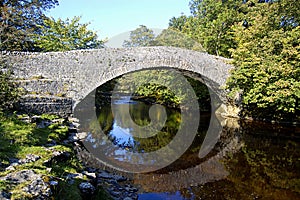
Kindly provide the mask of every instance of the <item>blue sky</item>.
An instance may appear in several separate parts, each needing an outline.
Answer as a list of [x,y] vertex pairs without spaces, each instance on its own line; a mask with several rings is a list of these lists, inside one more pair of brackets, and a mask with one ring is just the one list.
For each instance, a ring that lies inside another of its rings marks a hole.
[[168,27],[168,22],[173,16],[178,17],[182,13],[189,15],[190,13],[188,4],[190,0],[59,0],[60,5],[49,11],[47,15],[55,18],[55,19],[59,18],[66,19],[67,17],[71,18],[74,16],[82,16],[82,23],[87,22],[91,22],[88,28],[98,32],[99,39],[110,38],[122,33],[133,30],[140,25],[145,25],[149,28],[154,28],[163,29]]

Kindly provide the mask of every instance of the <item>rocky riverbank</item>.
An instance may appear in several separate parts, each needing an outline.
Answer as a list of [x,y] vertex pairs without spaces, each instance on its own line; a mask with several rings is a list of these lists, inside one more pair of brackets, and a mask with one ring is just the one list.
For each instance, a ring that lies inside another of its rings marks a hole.
[[85,137],[85,133],[78,133],[77,128],[79,124],[77,120],[73,118],[59,118],[51,115],[33,116],[28,116],[22,115],[8,118],[2,116],[0,129],[1,131],[0,178],[0,199],[100,199],[137,199],[137,188],[133,187],[127,177],[101,169],[94,167],[88,167],[77,158],[79,150],[82,149],[81,142]]

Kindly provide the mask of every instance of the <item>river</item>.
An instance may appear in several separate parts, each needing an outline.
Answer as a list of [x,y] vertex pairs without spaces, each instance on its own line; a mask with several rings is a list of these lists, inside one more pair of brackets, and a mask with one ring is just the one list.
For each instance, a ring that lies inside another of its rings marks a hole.
[[[143,200],[152,199],[176,199],[180,200],[189,199],[300,199],[300,128],[295,125],[282,125],[259,122],[241,121],[234,119],[225,119],[213,116],[208,112],[201,112],[198,131],[188,149],[172,163],[162,168],[152,172],[132,174],[132,183],[139,188],[139,199]],[[132,158],[132,153],[144,153],[156,151],[165,146],[174,139],[180,125],[181,110],[166,108],[167,119],[164,126],[154,137],[146,138],[139,138],[131,127],[126,115],[117,117],[113,115],[111,109],[114,104],[118,106],[119,114],[129,108],[133,121],[140,126],[145,126],[151,122],[148,112],[152,105],[133,99],[125,95],[120,95],[119,98],[111,99],[112,103],[104,103],[96,109],[96,121],[87,120],[89,125],[83,129],[90,129],[91,133],[89,139],[94,149],[103,152],[106,157],[104,162],[109,162],[111,166],[115,165],[122,168],[122,163],[129,162]],[[207,136],[210,123],[219,125],[218,133],[213,138],[213,147],[202,157],[199,152]],[[96,123],[104,132],[105,137],[92,134]],[[158,118],[163,115],[159,109],[155,111]]]

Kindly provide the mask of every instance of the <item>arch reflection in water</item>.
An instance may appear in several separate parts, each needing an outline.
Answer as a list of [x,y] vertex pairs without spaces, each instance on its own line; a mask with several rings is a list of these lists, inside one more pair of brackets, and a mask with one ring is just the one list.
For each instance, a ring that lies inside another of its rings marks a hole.
[[[197,132],[199,121],[199,110],[196,96],[193,89],[185,77],[175,70],[168,70],[168,74],[169,80],[160,79],[157,77],[162,77],[161,73],[166,74],[166,71],[155,70],[150,72],[151,78],[141,83],[137,81],[132,86],[128,87],[127,94],[131,97],[138,87],[142,86],[141,84],[152,84],[161,85],[169,89],[178,97],[185,96],[189,98],[183,98],[179,105],[180,111],[180,115],[179,120],[174,120],[180,122],[179,127],[177,124],[177,133],[172,135],[172,140],[156,145],[152,145],[153,149],[138,146],[147,143],[146,140],[153,139],[158,142],[159,138],[167,138],[162,136],[168,134],[172,126],[164,126],[167,121],[167,117],[166,106],[158,105],[146,108],[149,118],[148,122],[142,121],[138,124],[132,120],[132,116],[129,112],[130,108],[130,101],[121,105],[118,102],[126,100],[122,96],[120,99],[118,84],[113,90],[111,107],[114,118],[115,126],[120,132],[125,131],[132,136],[127,136],[128,141],[124,143],[124,138],[119,139],[114,135],[106,135],[101,126],[97,126],[97,116],[95,116],[95,110],[84,111],[92,121],[88,122],[92,133],[93,137],[89,136],[86,141],[85,146],[96,156],[109,165],[116,166],[113,168],[123,168],[123,171],[142,172],[153,171],[164,167],[173,162],[184,153],[191,144]],[[91,108],[96,95],[93,91],[89,96],[88,100],[83,101],[82,106],[88,103]],[[127,156],[123,156],[122,162],[116,162],[119,155],[124,153]],[[77,112],[78,119],[87,115]],[[137,144],[128,151],[129,143]],[[116,147],[116,146],[121,139],[123,142]],[[112,138],[105,139],[108,136]],[[173,83],[176,79],[176,84]]]

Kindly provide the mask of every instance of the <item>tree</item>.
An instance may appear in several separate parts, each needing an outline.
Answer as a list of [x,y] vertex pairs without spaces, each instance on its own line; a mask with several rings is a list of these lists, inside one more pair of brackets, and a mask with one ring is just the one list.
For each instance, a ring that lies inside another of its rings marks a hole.
[[163,30],[153,41],[151,45],[152,46],[170,46],[188,49],[198,51],[204,51],[204,49],[201,44],[198,43],[193,39],[187,36],[187,34],[186,34],[174,29],[174,30],[171,28],[170,28]]
[[44,12],[52,8],[58,4],[58,0],[2,0],[0,3],[0,9],[1,13],[0,20],[0,50],[15,51],[36,51],[40,50],[34,47],[34,43],[31,38],[32,34],[36,34],[40,32],[40,25],[43,25],[43,21],[45,18]]
[[173,29],[175,29],[179,31],[183,31],[183,29],[188,19],[188,17],[187,16],[182,14],[180,17],[176,18],[177,17],[172,17],[169,21],[169,27]]
[[94,31],[88,30],[87,26],[90,24],[88,23],[81,24],[80,21],[81,17],[75,17],[64,21],[60,18],[57,20],[50,18],[44,20],[44,25],[38,26],[41,30],[40,34],[35,34],[34,39],[37,48],[39,48],[43,51],[65,51],[79,49],[90,49],[99,48],[103,47],[104,42],[97,39],[98,37]]
[[153,41],[155,37],[153,30],[150,29],[143,25],[140,25],[139,28],[136,29],[130,32],[130,38],[129,40],[125,40],[123,44],[123,47],[131,47],[146,46],[150,46]]
[[[300,95],[300,35],[299,16],[300,14],[299,3],[292,4],[292,2],[287,0],[278,1],[278,2],[259,4],[248,8],[246,17],[249,22],[248,28],[243,27],[241,23],[237,24],[233,27],[235,39],[237,43],[237,48],[231,50],[234,59],[233,63],[236,67],[228,81],[227,87],[231,92],[234,97],[237,92],[242,93],[243,101],[244,115],[248,115],[260,118],[273,118],[281,120],[289,120],[297,118],[299,115],[300,107],[299,103]],[[299,9],[291,8],[297,4]]]
[[232,25],[241,20],[241,10],[239,10],[240,6],[242,3],[241,1],[231,0],[223,1],[225,0],[192,0],[190,3],[190,9],[193,16],[186,19],[185,25],[182,29],[184,33],[186,33],[191,37],[201,44],[207,52],[211,54],[218,55],[226,57],[231,57],[230,53],[228,50],[235,47],[235,42],[232,33]]

